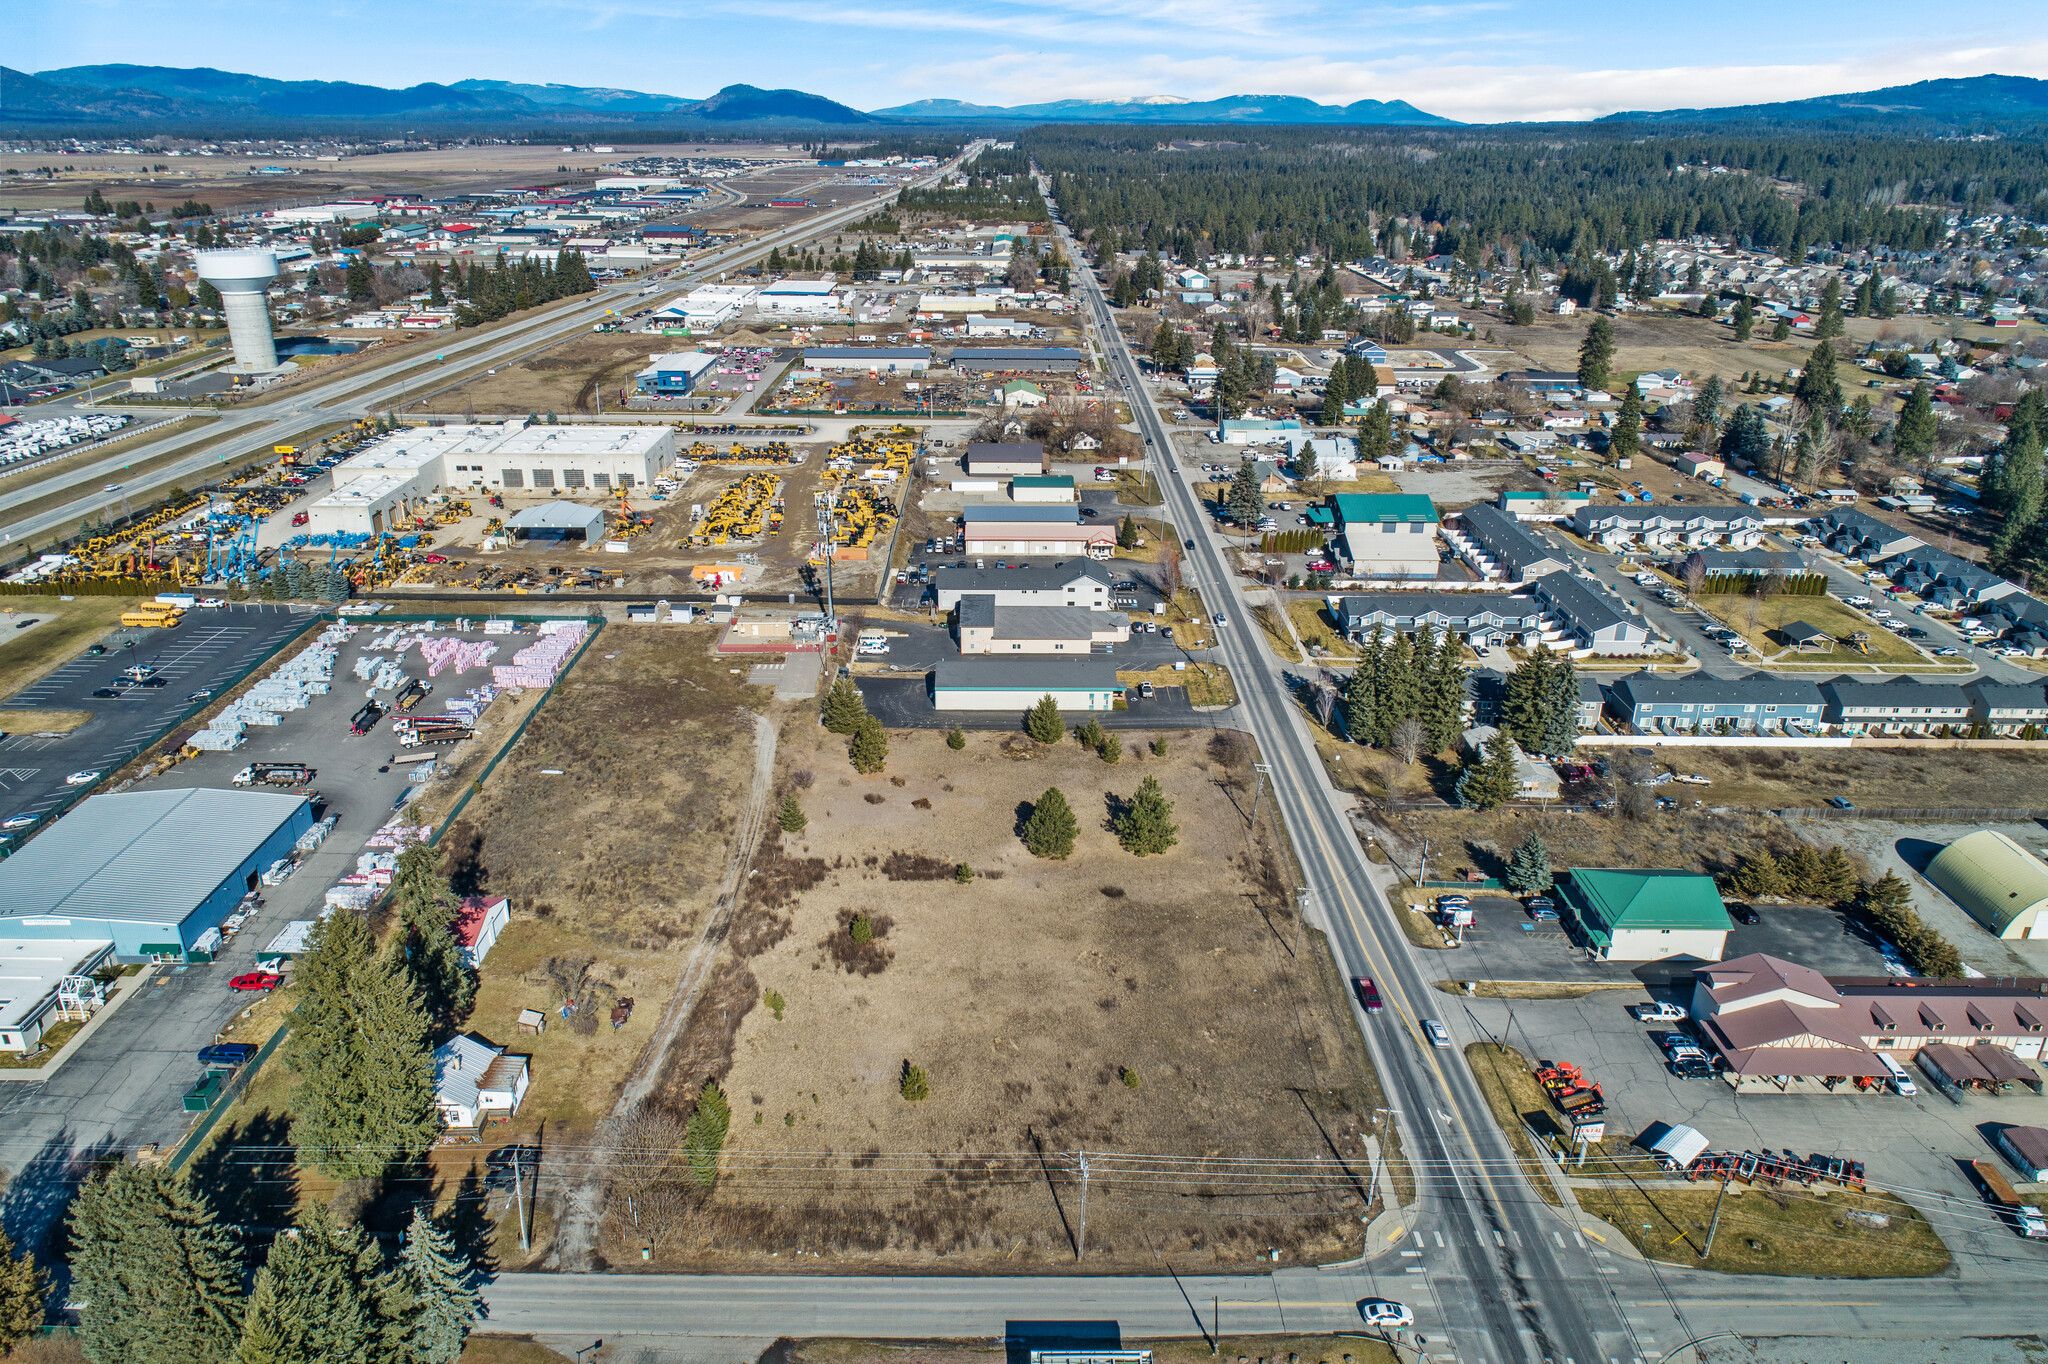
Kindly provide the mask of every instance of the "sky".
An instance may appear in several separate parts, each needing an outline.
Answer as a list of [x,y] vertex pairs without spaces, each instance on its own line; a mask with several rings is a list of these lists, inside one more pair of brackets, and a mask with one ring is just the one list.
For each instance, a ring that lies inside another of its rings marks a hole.
[[1365,0],[435,0],[66,0],[18,0],[0,38],[0,64],[29,72],[106,62],[213,67],[287,79],[346,80],[386,86],[475,78],[625,88],[698,98],[735,83],[810,91],[865,110],[939,97],[1006,106],[1068,98],[1292,94],[1330,103],[1393,98],[1459,121],[1574,120],[1623,110],[1743,104],[1873,89],[1936,77],[2002,74],[2048,78],[2048,16],[2039,0],[1991,0],[1936,12],[1919,0],[1724,0],[1710,5],[1594,0],[1446,0],[1422,4]]

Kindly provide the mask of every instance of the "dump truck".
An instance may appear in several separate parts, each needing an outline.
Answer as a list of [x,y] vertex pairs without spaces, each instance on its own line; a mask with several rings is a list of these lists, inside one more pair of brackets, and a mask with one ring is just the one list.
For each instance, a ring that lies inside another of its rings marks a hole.
[[1977,1182],[1985,1200],[2010,1218],[2019,1234],[2030,1239],[2048,1239],[2048,1220],[2044,1218],[2038,1206],[2024,1202],[1995,1164],[1982,1160],[1971,1162]]
[[233,784],[238,787],[246,787],[258,784],[281,786],[303,786],[313,781],[317,774],[316,769],[308,765],[296,763],[252,763],[235,774]]

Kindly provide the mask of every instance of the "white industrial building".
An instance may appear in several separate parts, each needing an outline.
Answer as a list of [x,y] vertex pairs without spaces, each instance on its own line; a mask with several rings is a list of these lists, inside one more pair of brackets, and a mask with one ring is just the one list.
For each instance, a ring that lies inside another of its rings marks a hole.
[[114,942],[103,939],[27,939],[0,943],[0,1052],[33,1052],[45,1032],[57,1022],[85,1017],[98,1006],[103,993],[89,977],[114,956]]
[[817,280],[785,279],[765,287],[760,291],[757,302],[759,311],[768,314],[831,314],[845,311],[845,301],[836,291],[837,286],[831,278]]
[[674,461],[674,430],[667,426],[548,425],[514,422],[409,429],[387,437],[333,468],[334,490],[309,507],[308,533],[381,534],[408,517],[432,494],[530,490],[571,495],[594,491],[600,495],[647,486]]
[[657,320],[681,319],[692,331],[713,329],[737,318],[743,310],[754,302],[759,291],[751,285],[710,284],[700,286],[656,314]]

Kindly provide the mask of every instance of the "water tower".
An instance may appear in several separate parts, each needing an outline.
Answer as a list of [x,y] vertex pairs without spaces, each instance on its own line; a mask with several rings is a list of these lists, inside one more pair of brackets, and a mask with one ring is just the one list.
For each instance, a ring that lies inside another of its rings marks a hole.
[[200,250],[194,253],[197,274],[219,292],[236,359],[231,373],[266,374],[279,368],[273,341],[265,290],[278,273],[275,255],[266,248]]

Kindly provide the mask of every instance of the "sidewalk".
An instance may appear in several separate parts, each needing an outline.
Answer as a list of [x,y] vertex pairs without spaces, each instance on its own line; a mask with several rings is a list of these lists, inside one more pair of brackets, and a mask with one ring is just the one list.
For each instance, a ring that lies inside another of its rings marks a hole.
[[121,977],[116,992],[52,1058],[40,1067],[15,1069],[0,1069],[0,1082],[43,1082],[54,1076],[99,1027],[103,1021],[129,1000],[139,995],[152,978],[157,968],[154,963],[149,963],[133,976]]

